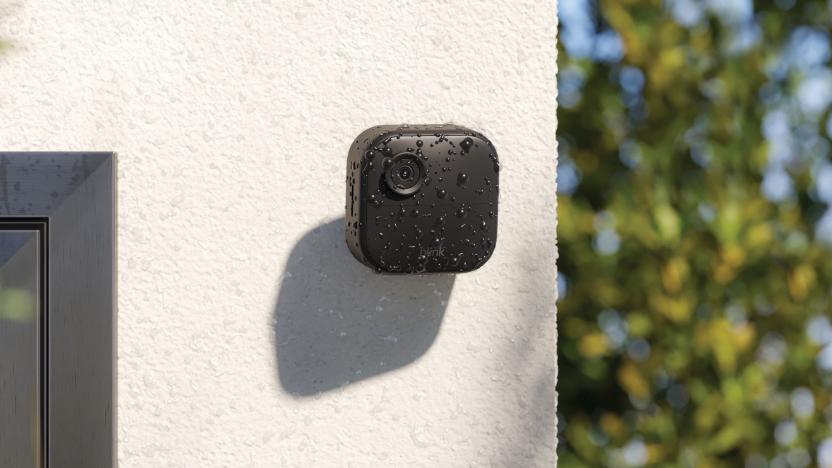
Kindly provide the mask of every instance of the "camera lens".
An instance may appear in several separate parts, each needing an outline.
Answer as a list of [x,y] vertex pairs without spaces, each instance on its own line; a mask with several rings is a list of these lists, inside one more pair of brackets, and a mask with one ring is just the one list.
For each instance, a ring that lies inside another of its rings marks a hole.
[[412,195],[420,190],[424,173],[423,166],[417,155],[405,152],[398,154],[392,158],[390,163],[386,166],[385,177],[387,184],[392,191],[400,195]]
[[398,172],[399,176],[402,180],[408,180],[412,179],[414,172],[413,168],[409,165],[405,165],[400,167]]

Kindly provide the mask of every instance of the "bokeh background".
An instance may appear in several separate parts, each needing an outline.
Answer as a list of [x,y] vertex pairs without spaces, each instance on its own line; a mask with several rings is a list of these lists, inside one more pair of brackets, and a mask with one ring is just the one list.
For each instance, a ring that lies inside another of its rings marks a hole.
[[559,0],[559,308],[559,466],[674,466],[787,467],[832,466],[832,208],[830,29],[832,25],[832,1],[672,0]]

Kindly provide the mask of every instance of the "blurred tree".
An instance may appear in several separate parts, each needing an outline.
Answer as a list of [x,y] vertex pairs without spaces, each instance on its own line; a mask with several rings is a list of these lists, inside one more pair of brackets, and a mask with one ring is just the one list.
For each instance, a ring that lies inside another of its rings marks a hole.
[[[11,15],[12,12],[20,6],[19,4],[10,2],[4,0],[0,0],[0,26],[5,21],[7,17]],[[0,35],[0,55],[2,55],[12,48],[12,43],[7,38]]]
[[832,71],[829,67],[832,1],[814,0],[561,0],[559,59],[559,465],[564,466],[832,466],[832,260],[832,165],[830,158]]

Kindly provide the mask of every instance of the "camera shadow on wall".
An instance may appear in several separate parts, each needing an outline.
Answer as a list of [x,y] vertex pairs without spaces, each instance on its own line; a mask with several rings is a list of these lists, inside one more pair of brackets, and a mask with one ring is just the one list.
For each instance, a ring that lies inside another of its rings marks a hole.
[[345,243],[345,220],[341,218],[317,227],[302,237],[292,250],[283,274],[275,310],[274,329],[279,381],[284,390],[296,396],[309,396],[341,387],[400,368],[415,361],[427,351],[437,336],[455,279],[453,275],[383,275],[375,273],[352,257]]

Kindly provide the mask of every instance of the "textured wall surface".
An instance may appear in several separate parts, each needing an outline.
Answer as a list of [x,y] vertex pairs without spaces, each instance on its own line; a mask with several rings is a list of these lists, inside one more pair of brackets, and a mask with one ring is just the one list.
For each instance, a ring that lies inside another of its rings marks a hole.
[[[552,466],[555,461],[555,323],[556,1],[388,1],[207,0],[199,2],[112,0],[30,0],[0,4],[0,38],[12,45],[0,58],[0,147],[9,150],[116,150],[119,154],[118,452],[123,467],[320,466]],[[346,147],[361,130],[376,123],[461,123],[486,133],[497,146],[502,160],[499,240],[494,256],[481,270],[456,277],[382,277],[370,273],[348,255],[342,236]]]

